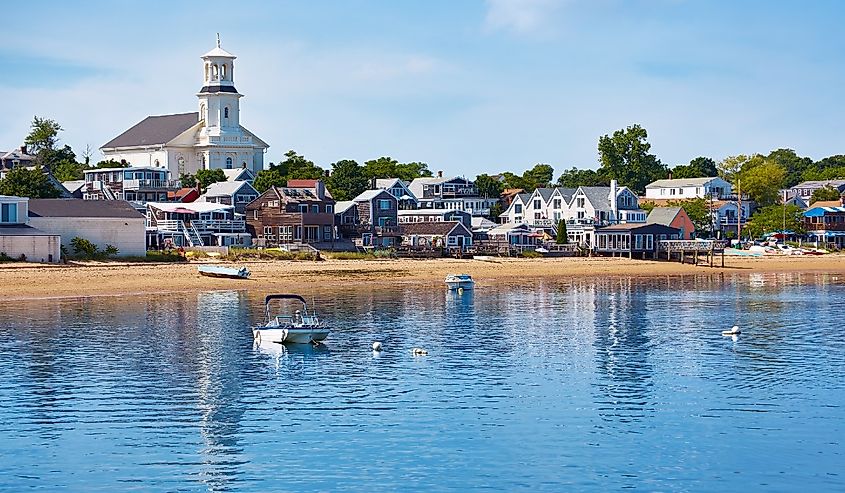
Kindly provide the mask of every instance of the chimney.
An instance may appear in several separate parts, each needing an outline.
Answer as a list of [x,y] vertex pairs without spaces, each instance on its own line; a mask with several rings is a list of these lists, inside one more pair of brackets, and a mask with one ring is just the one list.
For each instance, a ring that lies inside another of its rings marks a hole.
[[443,172],[442,170],[437,172],[437,176],[438,178],[442,178],[443,176]]
[[330,171],[331,170],[328,169],[324,170],[324,177],[328,178],[329,176],[330,178]]
[[672,171],[670,170],[668,174],[668,179],[671,180],[672,178]]
[[21,154],[27,154],[27,148],[25,144],[23,145],[21,145],[20,150]]
[[610,183],[610,193],[611,219],[611,223],[618,223],[618,215],[617,192],[618,184],[616,179],[612,179]]

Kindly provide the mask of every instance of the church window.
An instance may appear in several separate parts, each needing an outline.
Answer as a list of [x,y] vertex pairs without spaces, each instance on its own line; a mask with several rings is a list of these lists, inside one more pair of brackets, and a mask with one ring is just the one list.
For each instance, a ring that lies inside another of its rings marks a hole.
[[222,79],[226,80],[227,67],[224,63],[221,67],[221,71],[222,71],[221,75]]
[[157,158],[154,162],[154,166],[157,167],[161,166],[160,165],[160,163],[158,159]]
[[227,157],[226,160],[226,165],[227,169],[231,169],[233,164],[233,161],[231,157]]
[[212,69],[213,79],[215,80],[219,79],[218,78],[219,69],[217,64],[213,64],[215,65],[212,65]]
[[230,108],[226,107],[224,109],[224,118],[229,118],[229,109]]

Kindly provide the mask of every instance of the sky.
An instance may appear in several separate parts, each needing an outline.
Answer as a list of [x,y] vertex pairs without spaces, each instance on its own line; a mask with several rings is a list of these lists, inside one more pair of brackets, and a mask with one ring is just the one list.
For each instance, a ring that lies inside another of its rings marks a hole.
[[538,163],[552,164],[557,174],[570,167],[597,168],[597,138],[636,123],[647,129],[653,152],[670,167],[704,155],[718,160],[727,156],[790,148],[815,159],[845,152],[845,29],[845,1],[713,0],[325,0],[257,2],[120,1],[56,2],[31,0],[4,4],[4,32],[0,40],[0,92],[4,106],[0,123],[0,150],[20,146],[34,115],[55,119],[65,128],[59,137],[80,155],[90,145],[95,160],[102,158],[97,148],[147,116],[195,111],[203,74],[200,56],[214,47],[218,31],[224,48],[235,55],[235,84],[241,94],[241,124],[271,145],[264,162],[277,162],[291,148],[325,168],[339,159],[369,160],[382,156],[429,163],[430,170],[471,177],[483,172],[522,171]]

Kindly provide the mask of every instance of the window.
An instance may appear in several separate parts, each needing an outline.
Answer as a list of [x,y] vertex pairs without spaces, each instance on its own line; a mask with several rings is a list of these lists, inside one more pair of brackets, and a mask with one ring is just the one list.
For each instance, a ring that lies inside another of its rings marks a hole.
[[536,199],[535,198],[533,206],[535,210],[541,209],[542,208],[541,201],[542,200]]
[[672,188],[674,189],[670,189],[670,195],[675,195],[676,193],[676,189]]
[[654,246],[653,241],[653,236],[652,234],[648,234],[644,236],[646,241],[645,249],[649,251],[652,251]]
[[17,212],[17,203],[5,203],[0,206],[0,223],[18,223]]
[[224,109],[224,118],[227,119],[229,118],[229,109],[230,108],[226,107]]
[[329,225],[324,225],[323,228],[323,239],[326,240],[331,240],[332,238],[332,227]]
[[299,207],[299,212],[303,214],[307,213],[308,211],[308,205],[306,204],[300,204]]
[[634,235],[635,242],[634,249],[637,250],[642,250],[643,248],[643,235],[639,234],[635,234],[637,235]]
[[328,203],[325,207],[325,209],[326,213],[331,214],[333,213],[333,205],[329,204]]
[[378,201],[378,204],[379,210],[383,210],[382,211],[391,209],[391,205],[390,200],[383,199]]
[[231,157],[227,157],[226,160],[226,168],[228,169],[232,169],[233,163],[233,161]]
[[258,210],[256,209],[257,210],[253,210],[253,219],[256,220],[258,219]]
[[522,212],[522,205],[520,204],[515,204],[514,208],[514,212],[517,214],[521,214]]
[[554,199],[553,204],[553,208],[556,209],[560,209],[561,207],[561,199]]
[[278,231],[279,229],[279,241],[291,241],[293,237],[293,226],[279,226]]
[[312,212],[312,213],[316,214],[319,213],[319,205],[317,204],[313,204],[311,208]]

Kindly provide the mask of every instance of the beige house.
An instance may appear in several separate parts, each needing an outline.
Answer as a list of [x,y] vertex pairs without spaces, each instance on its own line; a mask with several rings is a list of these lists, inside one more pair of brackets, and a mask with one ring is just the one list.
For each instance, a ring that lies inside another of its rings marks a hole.
[[56,263],[60,261],[60,251],[61,239],[59,235],[45,232],[35,228],[27,224],[29,199],[28,198],[0,195],[0,260],[8,258],[27,261]]

